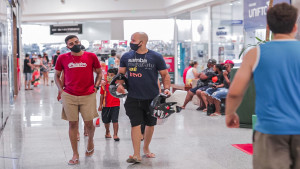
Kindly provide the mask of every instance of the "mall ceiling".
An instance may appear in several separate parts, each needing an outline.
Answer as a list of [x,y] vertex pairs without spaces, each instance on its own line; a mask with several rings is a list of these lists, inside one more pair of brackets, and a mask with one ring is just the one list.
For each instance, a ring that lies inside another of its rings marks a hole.
[[54,22],[60,23],[74,21],[106,20],[117,19],[147,19],[168,18],[178,14],[180,14],[190,10],[196,9],[207,6],[211,4],[223,3],[227,1],[233,1],[231,0],[83,0],[21,0],[22,12],[22,22],[25,23]]

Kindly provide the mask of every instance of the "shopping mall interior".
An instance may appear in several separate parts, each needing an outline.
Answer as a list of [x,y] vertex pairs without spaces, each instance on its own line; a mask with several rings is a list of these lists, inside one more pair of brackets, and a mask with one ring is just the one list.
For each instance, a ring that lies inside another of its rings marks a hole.
[[[159,122],[155,129],[151,144],[151,150],[156,154],[156,158],[149,158],[142,156],[142,162],[138,164],[130,164],[125,161],[133,153],[130,122],[123,105],[126,99],[120,99],[119,132],[120,141],[116,141],[112,138],[106,138],[104,124],[100,121],[100,127],[96,127],[94,139],[94,153],[92,157],[85,157],[85,153],[88,142],[88,137],[84,135],[85,131],[82,116],[79,117],[79,130],[78,147],[80,164],[76,165],[68,165],[68,161],[72,158],[72,152],[69,136],[69,123],[61,119],[62,103],[57,100],[58,90],[54,81],[55,71],[53,60],[58,50],[62,54],[70,52],[65,42],[65,37],[69,35],[76,35],[87,52],[94,53],[102,64],[108,64],[108,59],[114,50],[117,58],[122,58],[123,54],[130,51],[131,35],[136,32],[145,32],[148,36],[147,48],[161,54],[165,61],[171,81],[171,90],[183,95],[198,82],[193,80],[188,86],[183,80],[184,70],[193,60],[198,62],[197,72],[200,72],[206,68],[209,60],[213,59],[219,64],[227,60],[231,60],[235,63],[233,69],[238,69],[243,57],[249,46],[254,46],[262,40],[266,40],[266,13],[270,0],[264,0],[86,0],[0,0],[0,68],[1,74],[0,103],[0,169],[45,169],[82,168],[86,169],[99,168],[107,169],[140,168],[178,169],[187,168],[216,169],[252,169],[252,149],[254,102],[255,92],[249,88],[247,92],[249,97],[244,100],[239,110],[241,114],[240,121],[240,128],[232,129],[226,127],[225,120],[225,115],[214,117],[207,116],[206,112],[197,110],[200,104],[196,94],[184,109]],[[39,55],[47,55],[48,80],[43,79],[46,75],[38,71],[31,86],[33,90],[25,90],[24,60],[27,53],[30,59],[35,59]],[[273,0],[274,4],[284,2],[290,3],[300,9],[300,0]],[[98,109],[101,95],[99,90],[96,95]],[[296,36],[300,40],[300,33]]]

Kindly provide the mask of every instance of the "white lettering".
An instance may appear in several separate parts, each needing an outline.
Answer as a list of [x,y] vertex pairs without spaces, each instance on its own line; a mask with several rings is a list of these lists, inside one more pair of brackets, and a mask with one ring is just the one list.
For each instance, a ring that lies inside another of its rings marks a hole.
[[79,62],[81,63],[74,63],[72,62],[68,64],[68,66],[70,69],[73,68],[83,67],[87,67],[87,64],[85,63]]

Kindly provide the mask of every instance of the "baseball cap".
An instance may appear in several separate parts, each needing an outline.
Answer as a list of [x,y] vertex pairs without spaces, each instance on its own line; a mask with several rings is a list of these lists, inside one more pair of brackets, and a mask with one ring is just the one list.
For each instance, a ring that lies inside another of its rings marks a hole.
[[234,67],[234,62],[231,60],[226,60],[225,62],[221,63],[223,65],[229,63],[233,65]]
[[209,59],[207,63],[214,64],[216,64],[216,60],[214,59]]

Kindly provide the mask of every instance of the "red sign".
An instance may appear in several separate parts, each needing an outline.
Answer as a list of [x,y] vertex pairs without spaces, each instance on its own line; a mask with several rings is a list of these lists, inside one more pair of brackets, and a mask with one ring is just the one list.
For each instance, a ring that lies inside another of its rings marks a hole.
[[166,63],[168,70],[168,72],[174,72],[175,70],[174,71],[174,66],[175,62],[174,57],[164,57],[164,59]]
[[127,45],[127,41],[119,41],[119,45]]

